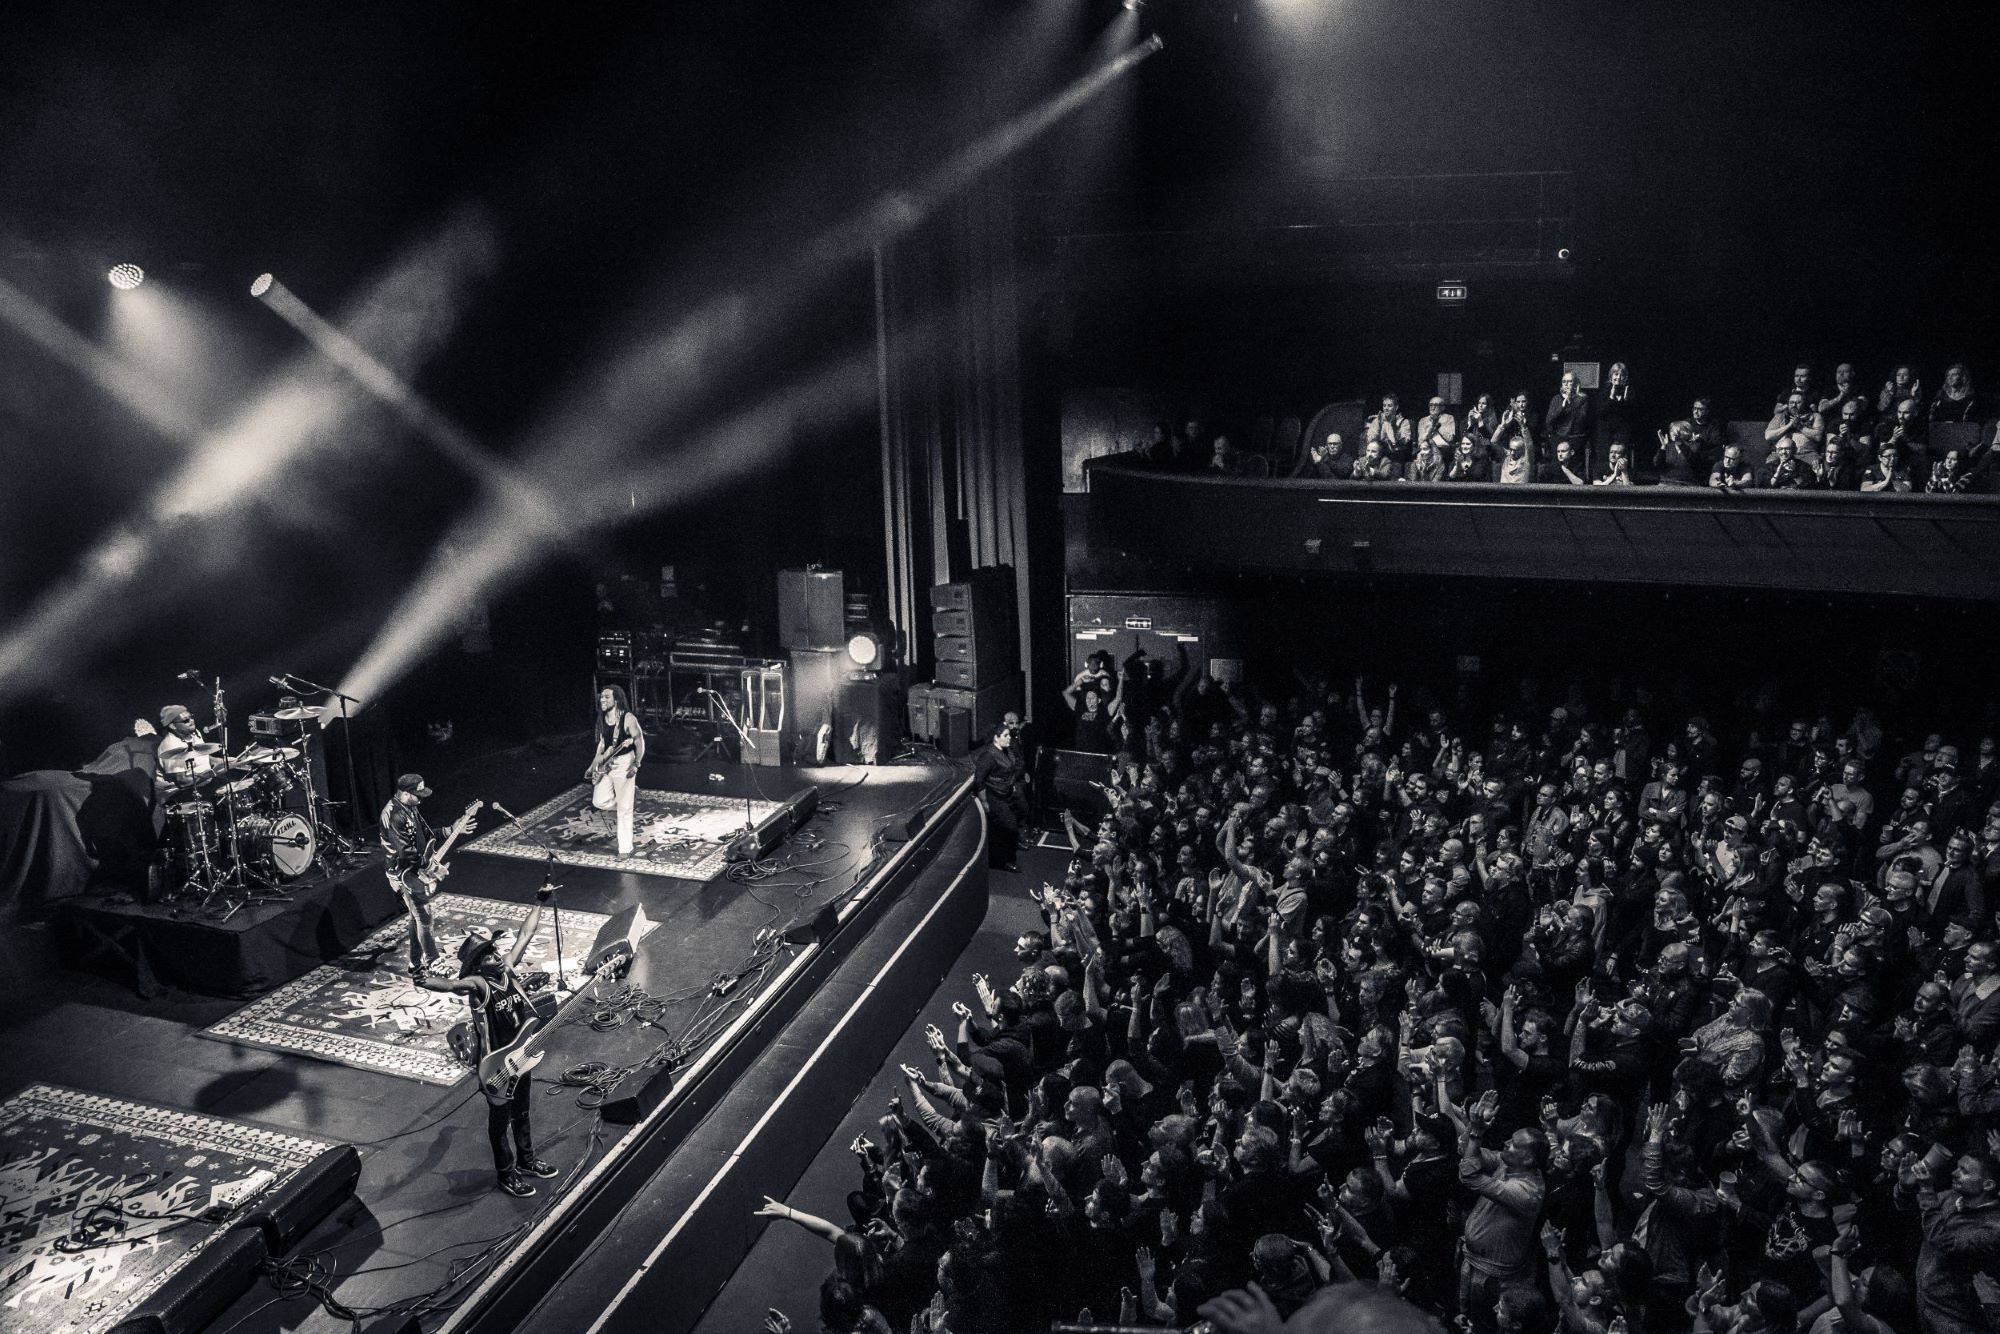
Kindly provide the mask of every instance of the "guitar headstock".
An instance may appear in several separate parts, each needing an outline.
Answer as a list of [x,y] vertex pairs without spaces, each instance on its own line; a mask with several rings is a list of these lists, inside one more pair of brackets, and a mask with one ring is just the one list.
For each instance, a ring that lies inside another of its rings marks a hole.
[[485,806],[483,799],[474,799],[468,805],[455,824],[463,829],[469,829],[479,811]]

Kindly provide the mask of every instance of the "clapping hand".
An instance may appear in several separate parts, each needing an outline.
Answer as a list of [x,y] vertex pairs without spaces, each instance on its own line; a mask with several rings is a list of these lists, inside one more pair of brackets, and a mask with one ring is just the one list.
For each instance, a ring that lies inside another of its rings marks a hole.
[[973,1016],[969,1007],[963,1001],[952,1003],[952,1012],[962,1021],[970,1022]]
[[919,1069],[913,1065],[905,1063],[899,1067],[905,1079],[914,1085],[920,1085],[924,1077]]
[[776,1308],[767,1308],[764,1324],[765,1334],[791,1334],[792,1325],[788,1317],[781,1311]]
[[1491,1125],[1498,1115],[1499,1103],[1497,1092],[1490,1089],[1480,1095],[1468,1111],[1468,1118],[1472,1125],[1481,1129]]

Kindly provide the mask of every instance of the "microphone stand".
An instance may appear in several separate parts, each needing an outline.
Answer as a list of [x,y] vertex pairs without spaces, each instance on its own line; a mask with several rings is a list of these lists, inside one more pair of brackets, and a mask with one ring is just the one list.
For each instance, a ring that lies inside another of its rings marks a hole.
[[[758,750],[757,744],[744,727],[736,718],[723,697],[713,689],[702,687],[716,707],[720,710],[725,720],[739,737],[741,745],[751,751]],[[745,795],[745,828],[740,836],[747,844],[745,860],[755,859],[757,842],[752,797],[747,791]]]
[[362,806],[355,770],[351,723],[347,707],[349,703],[360,703],[358,699],[333,689],[284,672],[284,678],[298,687],[334,698],[338,703],[340,717],[343,724],[345,771],[349,794],[349,816],[352,828],[359,830],[362,816]]
[[559,1003],[562,998],[566,971],[564,966],[558,894],[562,887],[554,878],[556,869],[561,863],[556,853],[551,849],[545,847],[543,851],[546,859],[544,882],[539,892],[546,891],[551,909],[557,968],[552,987]]

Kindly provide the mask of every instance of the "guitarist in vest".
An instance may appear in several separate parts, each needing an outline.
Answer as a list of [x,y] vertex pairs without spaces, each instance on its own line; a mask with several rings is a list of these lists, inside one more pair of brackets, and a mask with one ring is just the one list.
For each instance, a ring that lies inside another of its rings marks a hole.
[[[553,897],[552,891],[539,891],[538,903],[520,929],[511,951],[503,955],[495,939],[476,926],[459,947],[460,978],[448,982],[421,976],[416,981],[427,990],[462,995],[472,1010],[472,1024],[482,1068],[492,1055],[513,1047],[518,1056],[540,1023],[514,970],[540,924],[543,905]],[[489,1083],[482,1072],[482,1089],[488,1101],[488,1129],[500,1190],[515,1197],[529,1197],[537,1192],[529,1177],[553,1178],[558,1170],[533,1152],[530,1125],[531,1081],[526,1072],[541,1058],[538,1054],[518,1063],[520,1075],[497,1074]]]
[[592,805],[597,811],[614,811],[613,822],[619,856],[630,856],[634,848],[634,825],[638,770],[646,752],[646,737],[638,719],[631,711],[623,688],[615,685],[601,689],[598,698],[599,712],[594,729],[596,749],[585,780],[593,786]]

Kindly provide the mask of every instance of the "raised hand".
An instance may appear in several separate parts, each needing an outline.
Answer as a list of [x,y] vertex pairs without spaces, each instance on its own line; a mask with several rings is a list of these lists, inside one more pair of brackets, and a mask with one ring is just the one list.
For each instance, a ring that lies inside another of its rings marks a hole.
[[951,1007],[953,1014],[963,1021],[971,1021],[972,1013],[969,1007],[963,1002],[954,1002]]
[[768,1218],[790,1218],[792,1211],[790,1207],[766,1195],[763,1203],[753,1211],[753,1217]]
[[1248,1288],[1231,1290],[1204,1304],[1198,1310],[1199,1316],[1215,1325],[1220,1334],[1279,1334],[1284,1324],[1271,1300],[1260,1286],[1253,1282]]
[[924,1077],[918,1068],[904,1062],[899,1068],[905,1079],[914,1085],[921,1083]]
[[776,1308],[767,1308],[763,1327],[767,1334],[791,1334],[792,1325],[788,1317],[781,1311]]
[[1127,1172],[1122,1162],[1115,1154],[1105,1153],[1100,1160],[1101,1174],[1104,1180],[1123,1186],[1127,1181]]
[[1161,1243],[1163,1247],[1171,1249],[1178,1243],[1180,1232],[1178,1215],[1174,1210],[1166,1209],[1161,1211],[1159,1221]]

